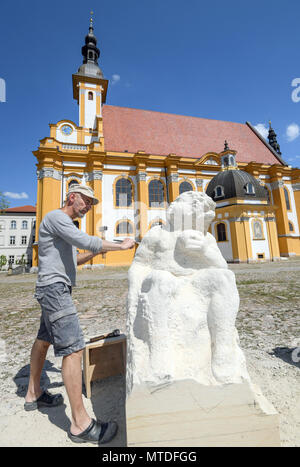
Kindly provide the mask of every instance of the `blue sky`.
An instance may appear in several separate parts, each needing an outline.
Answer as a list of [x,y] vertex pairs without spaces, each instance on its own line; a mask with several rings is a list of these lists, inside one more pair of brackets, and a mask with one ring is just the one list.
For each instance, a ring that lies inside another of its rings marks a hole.
[[1,178],[0,191],[7,193],[11,207],[36,203],[36,160],[32,153],[39,146],[39,140],[50,134],[48,124],[66,118],[78,123],[78,107],[72,96],[72,75],[82,63],[81,48],[88,30],[90,11],[94,10],[94,27],[101,53],[99,63],[105,77],[110,81],[107,98],[108,104],[243,123],[249,121],[263,130],[267,128],[270,119],[276,132],[284,161],[293,166],[300,166],[300,65],[299,52],[300,34],[299,30],[300,2],[296,0],[251,1],[231,0],[212,0],[208,2],[197,0],[126,0],[80,2],[76,0],[26,1],[1,3],[0,101],[0,117],[1,139]]

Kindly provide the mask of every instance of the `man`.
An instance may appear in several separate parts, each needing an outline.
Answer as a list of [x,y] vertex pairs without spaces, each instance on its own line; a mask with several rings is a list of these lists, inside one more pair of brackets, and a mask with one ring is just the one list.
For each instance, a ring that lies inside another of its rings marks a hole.
[[[136,242],[132,239],[128,238],[121,243],[110,242],[95,236],[90,236],[79,230],[72,221],[77,218],[81,218],[99,201],[95,198],[93,190],[89,187],[77,184],[70,187],[64,207],[50,212],[46,215],[41,223],[39,231],[39,262],[38,277],[36,285],[36,297],[41,306],[42,312],[40,327],[31,352],[30,380],[24,406],[25,410],[33,410],[42,406],[53,407],[63,403],[63,398],[60,394],[54,395],[42,390],[40,386],[40,379],[48,348],[53,343],[55,356],[62,356],[62,375],[71,407],[72,417],[68,436],[75,442],[107,443],[114,437],[117,431],[117,424],[113,422],[104,423],[91,419],[83,405],[81,360],[85,344],[83,334],[80,328],[78,316],[71,297],[71,291],[76,279],[76,266],[83,264],[98,254],[107,251],[125,250],[133,248]],[[89,251],[77,254],[77,248]]]

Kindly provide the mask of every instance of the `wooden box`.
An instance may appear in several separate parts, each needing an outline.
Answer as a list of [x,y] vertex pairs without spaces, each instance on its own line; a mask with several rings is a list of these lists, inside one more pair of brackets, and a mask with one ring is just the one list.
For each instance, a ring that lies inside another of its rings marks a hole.
[[83,373],[86,390],[86,394],[89,399],[91,396],[91,382],[93,381],[120,374],[125,374],[126,368],[126,336],[122,333],[120,336],[103,339],[86,345],[83,355]]

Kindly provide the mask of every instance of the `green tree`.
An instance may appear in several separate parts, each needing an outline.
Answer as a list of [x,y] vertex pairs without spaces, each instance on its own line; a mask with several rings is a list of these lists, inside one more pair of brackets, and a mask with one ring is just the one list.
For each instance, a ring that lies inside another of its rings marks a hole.
[[1,213],[6,210],[9,206],[9,202],[4,194],[0,191],[0,213]]
[[0,269],[1,271],[2,267],[6,265],[7,261],[7,259],[5,255],[1,255],[0,258]]

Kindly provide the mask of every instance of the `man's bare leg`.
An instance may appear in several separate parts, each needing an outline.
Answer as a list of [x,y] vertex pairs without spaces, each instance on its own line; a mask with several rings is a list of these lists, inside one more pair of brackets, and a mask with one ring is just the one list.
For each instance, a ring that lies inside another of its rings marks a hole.
[[86,411],[83,403],[82,392],[82,374],[81,363],[83,351],[81,350],[64,357],[63,356],[62,369],[62,373],[64,384],[65,385],[70,403],[72,416],[70,430],[73,435],[77,435],[83,432],[91,423],[91,418]]
[[33,345],[31,353],[30,366],[30,377],[29,381],[28,390],[25,399],[26,402],[31,402],[35,401],[39,398],[43,391],[40,386],[40,383],[43,366],[46,358],[47,353],[50,343],[42,340],[36,339]]

